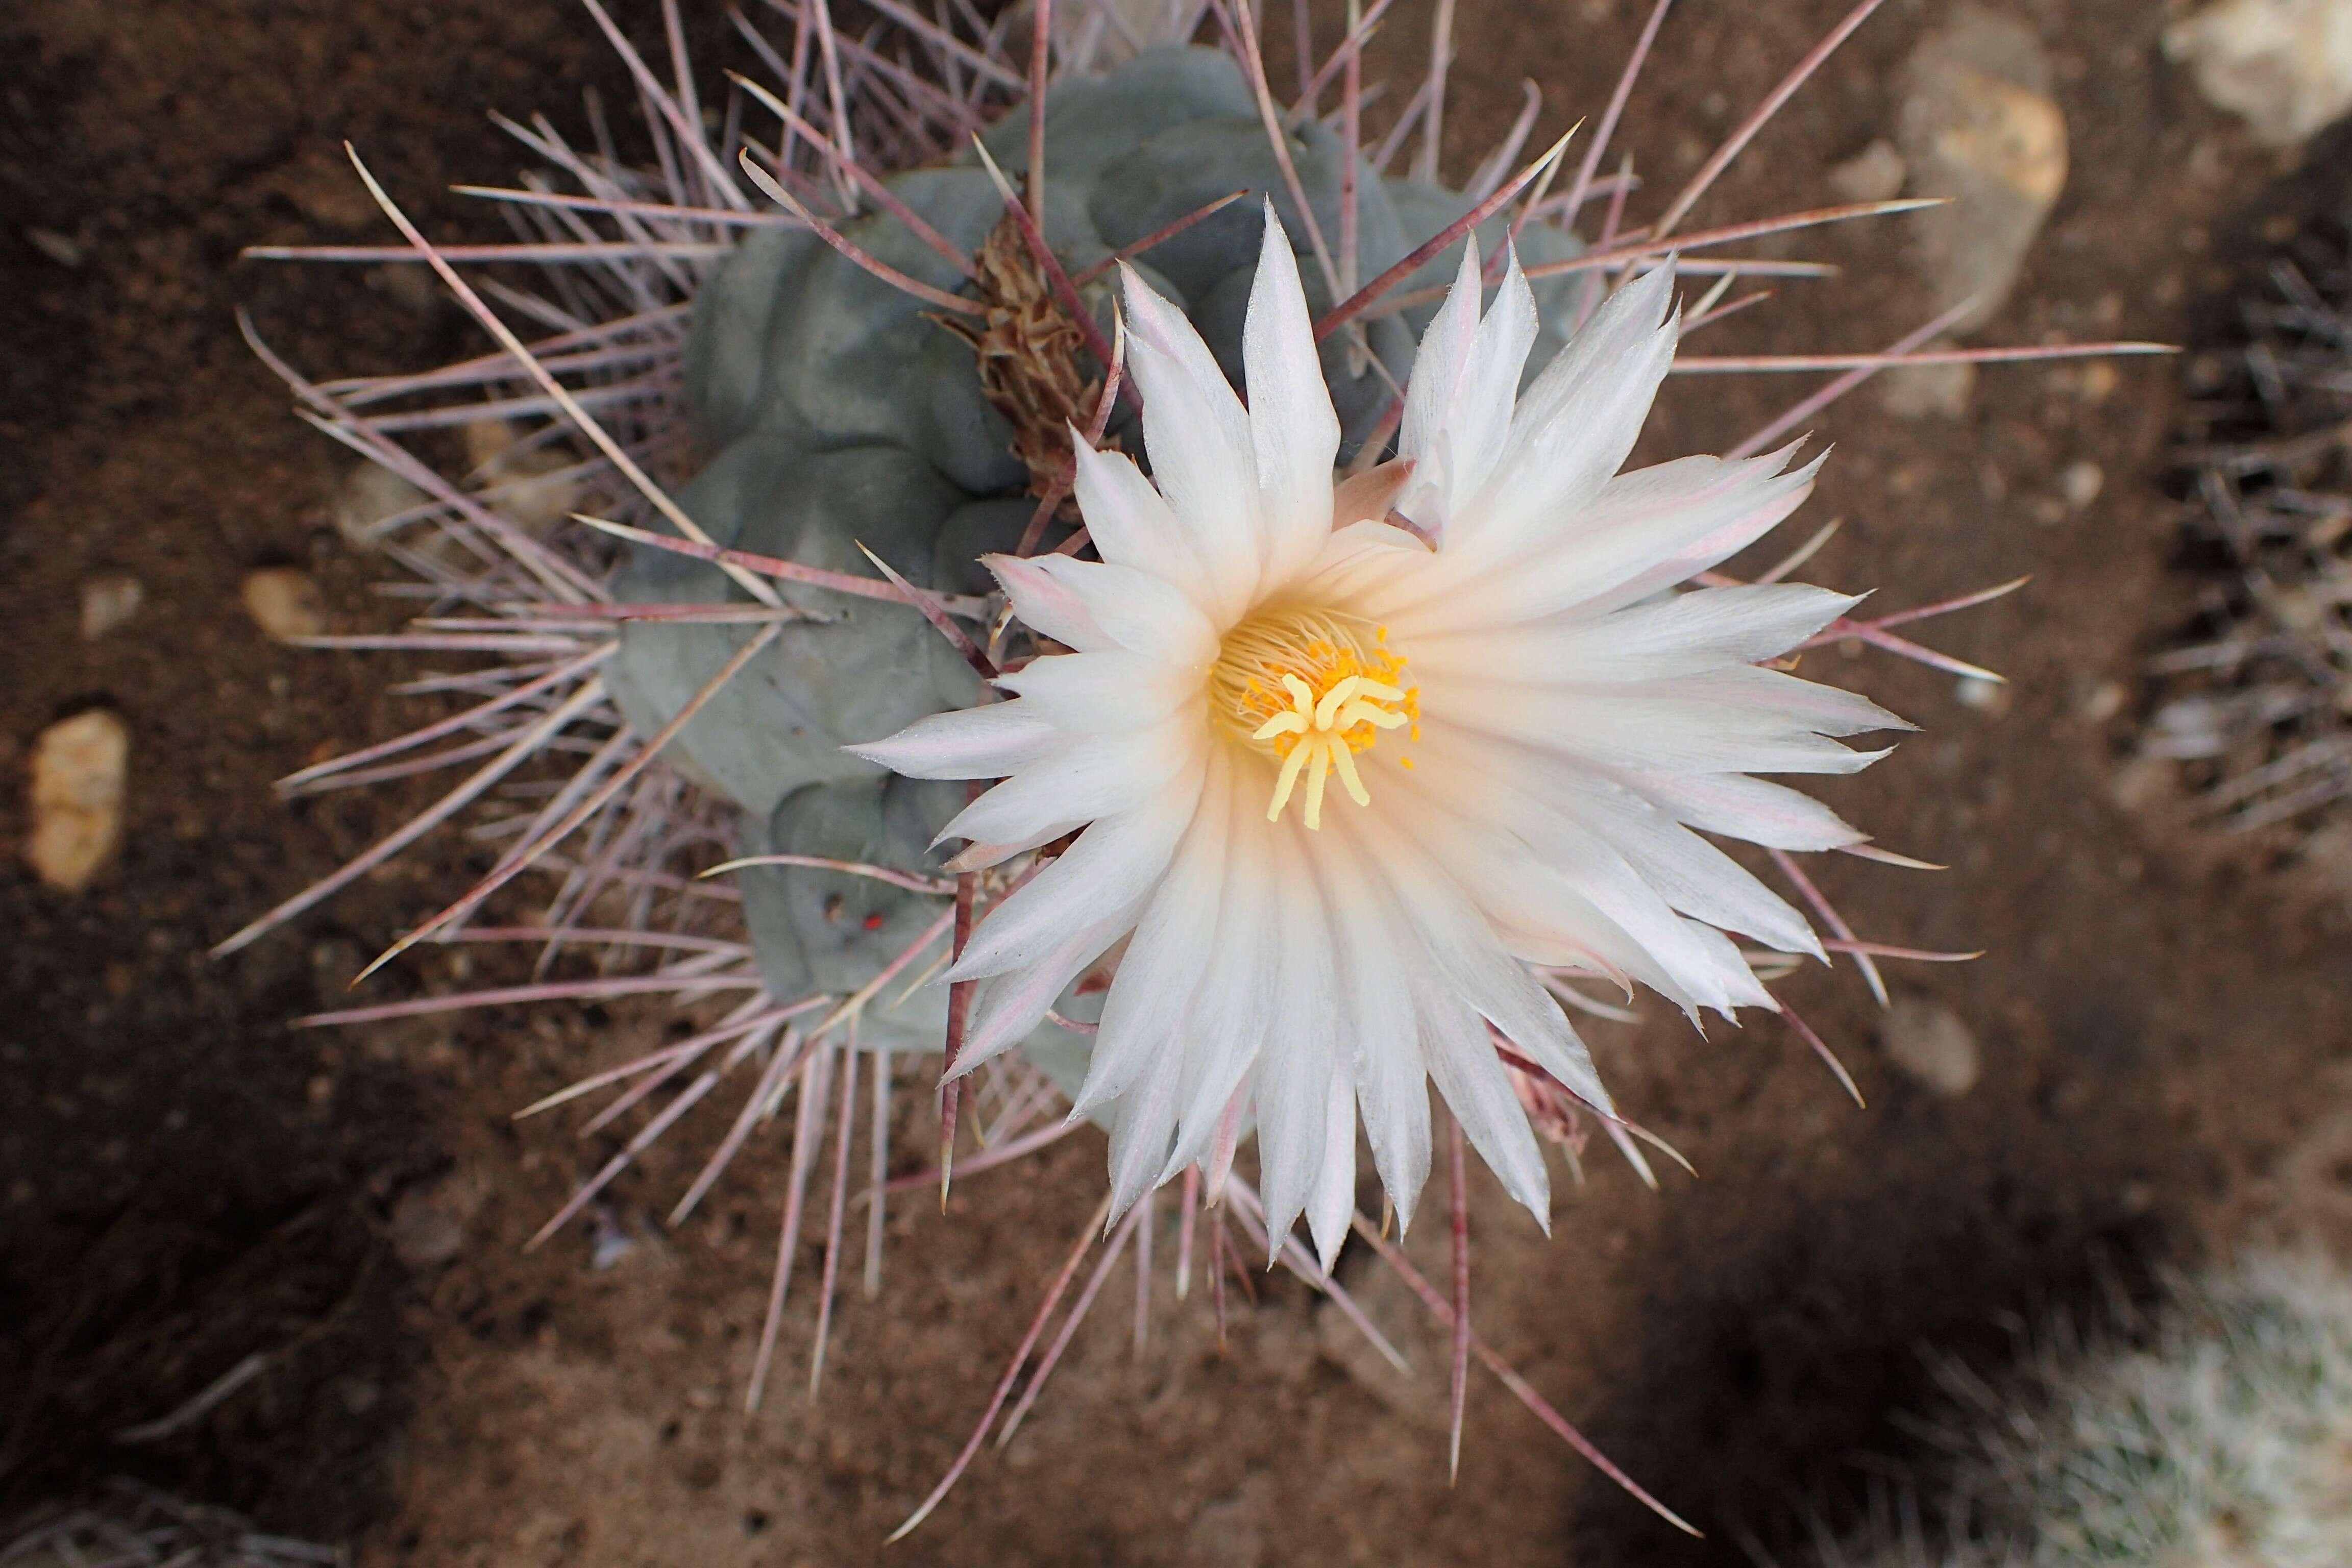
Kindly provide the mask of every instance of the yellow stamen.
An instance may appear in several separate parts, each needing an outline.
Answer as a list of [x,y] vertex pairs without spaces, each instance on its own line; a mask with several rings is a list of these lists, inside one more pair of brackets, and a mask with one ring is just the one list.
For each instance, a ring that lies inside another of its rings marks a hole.
[[1402,684],[1403,658],[1385,647],[1385,630],[1327,611],[1284,608],[1261,611],[1228,632],[1208,684],[1212,714],[1229,735],[1279,761],[1267,818],[1277,822],[1304,774],[1306,785],[1304,826],[1319,830],[1323,795],[1333,773],[1358,805],[1369,805],[1370,797],[1354,759],[1387,731],[1418,725],[1418,689]]

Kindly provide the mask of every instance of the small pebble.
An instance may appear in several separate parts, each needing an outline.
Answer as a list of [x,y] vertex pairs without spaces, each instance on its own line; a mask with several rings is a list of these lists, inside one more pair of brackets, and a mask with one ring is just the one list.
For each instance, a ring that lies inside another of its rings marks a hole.
[[[316,147],[268,176],[269,184],[293,203],[315,224],[340,229],[362,228],[382,221],[379,206],[345,159]],[[424,266],[414,264],[416,271],[427,270]]]
[[2101,683],[2092,690],[2083,704],[2082,714],[2086,721],[2095,724],[2104,723],[2116,717],[2123,710],[2128,699],[2127,689],[2121,681],[2108,680]]
[[369,268],[363,276],[366,286],[388,298],[397,306],[417,316],[436,316],[446,302],[436,277],[428,268],[409,264],[387,263]]
[[1966,331],[1989,320],[2013,289],[2021,267],[2067,180],[2069,156],[2066,123],[2050,90],[2051,67],[2033,26],[2019,18],[1965,5],[1952,12],[1948,26],[1922,40],[1907,61],[1899,120],[1901,145],[1916,194],[1954,197],[1950,205],[1913,215],[1916,259],[1941,308],[1973,302],[1958,330]]
[[2179,789],[2179,765],[2169,758],[2142,753],[2123,761],[2116,768],[2112,781],[2112,797],[2117,805],[2128,811],[2150,810],[2178,795]]
[[323,597],[315,581],[306,573],[295,567],[270,567],[248,573],[240,589],[244,604],[254,622],[269,637],[277,640],[315,636],[324,631],[327,624]]
[[2049,383],[2053,390],[2070,395],[2087,405],[2095,406],[2108,400],[2120,384],[2120,374],[2113,363],[2103,360],[2092,360],[2076,366],[2063,366],[2050,373]]
[[420,488],[373,462],[362,462],[351,470],[340,486],[331,506],[332,520],[346,542],[358,549],[373,549],[382,542],[375,532],[379,524],[424,504],[429,499]]
[[599,1208],[590,1214],[591,1248],[589,1266],[593,1272],[605,1272],[616,1268],[638,1250],[639,1243],[626,1233],[608,1211]]
[[2097,463],[2085,459],[2071,463],[2059,474],[2059,488],[2067,506],[2078,513],[2094,503],[2103,489],[2105,477],[2103,468]]
[[1955,690],[1956,700],[1971,710],[1995,716],[2006,711],[2011,700],[2010,686],[2006,682],[1987,679],[1977,676],[1964,676],[1958,679]]
[[516,427],[502,418],[488,417],[472,420],[461,426],[460,433],[467,469],[481,470],[495,463],[515,445],[519,437]]
[[2303,844],[2298,868],[2305,882],[2323,893],[2333,893],[2352,908],[2352,822],[2339,821],[2327,823],[2314,831]]
[[546,447],[526,447],[520,444],[520,431],[508,421],[493,418],[473,421],[462,428],[468,466],[478,485],[502,511],[530,531],[540,533],[569,516],[580,502],[580,487],[573,478],[561,476],[561,470],[574,466],[574,458],[563,450]]
[[43,884],[63,892],[79,892],[114,853],[121,841],[129,745],[129,730],[120,716],[108,710],[91,710],[52,724],[37,737],[31,759],[29,795],[33,827],[24,848],[28,863]]
[[1981,1071],[1980,1051],[1974,1035],[1953,1011],[1940,1004],[1920,997],[1897,996],[1886,1011],[1880,1030],[1880,1041],[1893,1065],[1918,1083],[1944,1098],[1957,1098],[1969,1092],[1978,1081]]
[[2352,6],[2340,0],[2221,0],[2167,27],[2162,39],[2166,56],[2189,67],[2203,96],[2217,107],[2243,117],[2258,139],[2275,147],[2296,144],[2352,110]]
[[426,1185],[408,1189],[394,1202],[389,1218],[389,1236],[399,1260],[409,1268],[423,1270],[448,1263],[465,1248],[470,1225],[485,1202],[487,1190],[479,1181],[459,1172]]
[[[1977,382],[1977,367],[1969,363],[1907,366],[1885,371],[1875,378],[1877,401],[1882,408],[1894,416],[1907,420],[1933,418],[1960,419],[1969,412]],[[1949,338],[1937,338],[1926,346],[1931,349],[1948,349],[1955,346]]]
[[1832,190],[1849,202],[1874,202],[1893,199],[1901,193],[1908,174],[1908,164],[1891,142],[1882,138],[1872,142],[1860,153],[1832,167],[1826,178]]
[[80,589],[80,627],[85,640],[94,641],[128,623],[142,605],[144,594],[142,584],[126,574],[112,573],[98,575],[85,581]]
[[462,1250],[465,1239],[463,1221],[435,1204],[429,1193],[405,1194],[395,1206],[391,1220],[391,1236],[396,1256],[404,1265],[415,1270],[447,1263]]
[[86,258],[83,247],[70,237],[54,230],[32,226],[25,231],[26,237],[31,245],[52,261],[69,269],[78,269]]

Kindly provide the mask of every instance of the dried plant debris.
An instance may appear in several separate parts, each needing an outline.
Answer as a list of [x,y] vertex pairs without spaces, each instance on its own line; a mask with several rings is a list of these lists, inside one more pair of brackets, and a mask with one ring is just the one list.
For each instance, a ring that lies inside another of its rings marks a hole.
[[2153,661],[2159,696],[2140,745],[2145,755],[2179,762],[2200,810],[2242,832],[2286,824],[2300,839],[2347,816],[2352,797],[2352,247],[2342,225],[2310,234],[2269,268],[2266,289],[2242,309],[2246,342],[2225,355],[2200,356],[2190,367],[2189,562],[2207,577],[2186,639]]
[[99,1500],[86,1506],[42,1510],[9,1531],[0,1531],[0,1568],[296,1568],[300,1565],[349,1563],[346,1550],[257,1532],[247,1520],[228,1510],[187,1503],[133,1482],[117,1479]]

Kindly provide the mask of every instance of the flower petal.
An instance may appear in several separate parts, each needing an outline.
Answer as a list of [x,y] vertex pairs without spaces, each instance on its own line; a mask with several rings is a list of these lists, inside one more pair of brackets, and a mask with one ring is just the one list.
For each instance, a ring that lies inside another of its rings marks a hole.
[[1799,911],[1727,856],[1630,791],[1588,776],[1576,808],[1583,820],[1632,866],[1636,874],[1677,911],[1715,927],[1743,933],[1778,950],[1826,958],[1817,936]]
[[1243,343],[1249,423],[1257,483],[1264,582],[1270,584],[1287,581],[1312,560],[1332,529],[1333,470],[1340,437],[1339,424],[1325,381],[1296,256],[1268,199],[1262,247],[1247,309]]
[[[1106,997],[1086,1079],[1073,1101],[1072,1116],[1085,1115],[1125,1092],[1142,1074],[1149,1061],[1182,1048],[1180,1034],[1206,973],[1218,961],[1219,896],[1225,881],[1233,800],[1222,776],[1213,776],[1202,788],[1201,803],[1162,879],[1152,893]],[[1231,764],[1221,752],[1213,758],[1212,773],[1221,775]],[[1156,1170],[1164,1148],[1150,1163]]]
[[1473,549],[1489,562],[1519,555],[1551,542],[1626,460],[1673,357],[1678,328],[1669,316],[1675,269],[1669,262],[1621,288],[1543,372],[1517,404],[1491,473],[1475,500],[1459,507],[1449,526],[1447,545]]
[[981,795],[941,828],[938,842],[956,837],[993,846],[1044,843],[1085,823],[1116,816],[1143,807],[1168,786],[1171,761],[1200,754],[1202,748],[1202,726],[1190,714],[1143,730],[1118,731],[1075,740]]
[[1826,805],[1784,785],[1736,773],[1688,773],[1630,768],[1615,775],[1684,824],[1699,830],[1789,851],[1825,851],[1868,842],[1869,836],[1849,825]]
[[1532,1131],[1489,1037],[1485,1020],[1457,995],[1439,983],[1416,979],[1416,1016],[1432,1080],[1474,1147],[1511,1196],[1531,1213],[1547,1233],[1549,1229],[1549,1180]]
[[1110,1219],[1116,1220],[1157,1183],[1153,1178],[1161,1166],[1176,1123],[1181,1073],[1181,1052],[1161,1050],[1151,1059],[1143,1079],[1120,1095],[1110,1132],[1109,1170],[1111,1184]]
[[1468,626],[1416,637],[1412,652],[1416,670],[1476,676],[1501,669],[1523,679],[1538,671],[1546,679],[1571,682],[1634,682],[1692,675],[1780,657],[1858,603],[1856,597],[1798,584],[1750,584],[1701,589],[1601,614],[1566,612],[1559,617],[1494,627]]
[[1043,657],[994,681],[1001,689],[1016,693],[1030,710],[1061,731],[1105,733],[1153,726],[1202,696],[1201,674],[1160,658],[1116,648],[1109,650]]
[[1912,731],[1918,728],[1858,693],[1770,669],[1739,664],[1675,680],[1624,688],[1630,695],[1654,694],[1723,703],[1778,715],[1819,735],[1848,735],[1881,730]]
[[[1662,988],[1689,1006],[1728,1008],[1728,992],[1710,953],[1697,942],[1661,893],[1642,879],[1622,855],[1571,815],[1525,795],[1499,790],[1484,820],[1473,821],[1449,809],[1446,797],[1417,781],[1412,829],[1433,866],[1444,866],[1471,898],[1504,900],[1521,922],[1573,942],[1612,947],[1591,923],[1594,913],[1623,933],[1669,983]],[[1557,1005],[1529,1007],[1540,988],[1496,990],[1502,983],[1490,976],[1483,985],[1523,1009],[1516,1018],[1499,1016],[1484,1001],[1479,1005],[1525,1051],[1570,1089],[1605,1109],[1606,1097],[1572,1032],[1558,1037],[1550,1029]],[[1456,961],[1455,984],[1463,988],[1478,970],[1469,955]],[[1566,1053],[1557,1064],[1542,1053],[1548,1043]],[[1454,944],[1467,955],[1476,945],[1456,933]],[[1444,900],[1423,895],[1433,908],[1444,908]]]
[[1168,1152],[1182,1107],[1192,1005],[1219,962],[1220,900],[1231,850],[1230,762],[1223,754],[1213,756],[1201,805],[1167,876],[1153,896],[1106,1000],[1087,1078],[1073,1103],[1074,1117],[1116,1096],[1118,1103],[1111,1131],[1112,1218],[1116,1218],[1167,1173]]
[[1155,479],[1201,565],[1211,597],[1201,602],[1215,619],[1231,620],[1245,605],[1260,580],[1260,552],[1255,467],[1250,423],[1242,403],[1190,321],[1123,263],[1121,267],[1129,324],[1129,371],[1144,396],[1143,432]]
[[1226,766],[1210,787],[1223,787],[1231,798],[1226,819],[1232,837],[1219,903],[1219,956],[1203,976],[1202,991],[1188,1014],[1182,1102],[1176,1142],[1160,1179],[1164,1180],[1206,1153],[1227,1105],[1257,1060],[1278,1011],[1282,977],[1279,935],[1285,912],[1276,894],[1286,864],[1276,843],[1277,836],[1265,820],[1256,772]]
[[995,554],[981,557],[1004,587],[1019,619],[1045,636],[1084,652],[1120,647],[1189,668],[1204,668],[1216,658],[1218,635],[1190,597],[1171,583],[1131,567],[1082,561],[1056,553],[1027,558]]
[[1306,1215],[1322,1270],[1328,1278],[1348,1234],[1355,1202],[1357,1098],[1345,1072],[1334,1072],[1327,1104],[1321,1169],[1316,1178],[1306,1206]]
[[1851,751],[1781,713],[1702,697],[1607,688],[1561,688],[1449,681],[1439,690],[1433,681],[1422,686],[1425,733],[1466,732],[1531,746],[1600,766],[1669,772],[1845,773],[1860,771],[1887,752]]
[[1516,399],[1524,365],[1539,330],[1536,304],[1514,247],[1508,252],[1507,270],[1494,302],[1483,319],[1448,421],[1454,491],[1457,506],[1478,495],[1493,473],[1513,427]]
[[963,956],[947,973],[950,981],[1001,973],[1033,963],[1055,951],[1070,931],[1095,923],[1142,896],[1162,873],[1198,802],[1205,760],[1197,747],[1190,755],[1175,760],[1165,787],[1131,811],[1095,820],[1066,850],[1030,882],[992,909],[977,927]]
[[[1093,605],[1063,574],[1048,569],[1055,561],[1082,567],[1098,566],[1057,554],[1033,557],[991,554],[981,558],[1004,589],[1014,616],[1039,634],[1075,649],[1091,651],[1118,645],[1096,618]],[[1113,572],[1131,569],[1110,567]]]
[[1030,706],[1015,700],[928,716],[885,740],[844,748],[854,754],[908,777],[933,779],[1003,778],[1037,763],[1062,742],[1054,726]]
[[1448,550],[1435,570],[1402,577],[1369,598],[1364,609],[1392,624],[1401,637],[1524,621],[1573,610],[1588,615],[1606,613],[1681,583],[1735,553],[1784,520],[1809,496],[1820,458],[1793,472],[1782,473],[1794,447],[1764,457],[1731,462],[1711,458],[1683,458],[1612,479],[1580,516],[1572,531],[1535,552],[1502,557]]
[[1450,427],[1477,336],[1482,288],[1475,234],[1468,236],[1455,279],[1420,342],[1408,380],[1397,447],[1399,458],[1414,463],[1412,478],[1398,503],[1400,510],[1431,533],[1443,535],[1455,499]]
[[1124,453],[1096,451],[1081,438],[1075,440],[1075,493],[1091,540],[1105,563],[1140,573],[1175,586],[1202,610],[1218,614],[1216,595],[1183,526],[1161,495]]
[[1351,1027],[1347,1035],[1358,1101],[1381,1183],[1397,1210],[1401,1226],[1408,1229],[1431,1163],[1432,1146],[1426,1069],[1414,1021],[1412,996],[1399,964],[1412,949],[1357,861],[1355,847],[1335,834],[1319,848],[1318,866],[1330,886],[1330,905],[1340,934],[1341,987],[1350,1005]]
[[974,986],[966,1038],[949,1076],[961,1077],[1029,1038],[1065,989],[1135,925],[1142,906],[1140,900],[1130,902],[1101,920],[1076,931],[1030,965],[978,981]]
[[1324,1162],[1328,1104],[1335,1078],[1335,1057],[1341,1024],[1330,913],[1296,832],[1281,838],[1287,863],[1276,884],[1281,913],[1279,1009],[1256,1062],[1255,1100],[1262,1195],[1270,1243],[1276,1247],[1302,1211]]

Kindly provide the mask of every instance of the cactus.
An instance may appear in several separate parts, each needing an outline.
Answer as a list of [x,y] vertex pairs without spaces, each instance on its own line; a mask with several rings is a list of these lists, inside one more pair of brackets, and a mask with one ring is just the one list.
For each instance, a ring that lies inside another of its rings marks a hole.
[[[1454,5],[1435,7],[1431,73],[1366,155],[1361,43],[1384,6],[1351,9],[1351,32],[1286,110],[1266,79],[1249,6],[1214,6],[1229,51],[1168,46],[1206,31],[1211,0],[1039,0],[1027,59],[1011,47],[1014,15],[924,17],[894,0],[876,0],[891,23],[856,38],[834,29],[823,0],[770,0],[794,32],[782,47],[735,17],[778,81],[708,114],[684,59],[667,85],[594,0],[586,5],[638,82],[656,159],[638,168],[573,148],[546,121],[515,132],[557,177],[499,192],[524,240],[458,258],[541,265],[544,292],[480,289],[367,177],[407,245],[260,254],[426,262],[503,350],[426,374],[313,382],[254,342],[320,423],[384,470],[338,515],[351,537],[384,542],[436,609],[371,647],[489,653],[490,663],[422,687],[472,693],[475,707],[289,776],[293,795],[464,763],[465,779],[416,820],[228,937],[216,954],[253,942],[478,802],[509,801],[492,872],[378,959],[446,936],[600,952],[594,974],[352,1006],[305,1025],[632,994],[740,999],[688,1037],[587,1078],[532,1110],[611,1089],[593,1129],[626,1115],[643,1123],[532,1241],[545,1241],[719,1087],[749,1091],[668,1221],[683,1224],[749,1139],[795,1099],[776,1271],[746,1397],[759,1404],[806,1223],[826,1225],[810,1380],[814,1394],[845,1256],[847,1184],[867,1171],[866,1286],[877,1289],[902,1058],[958,1047],[939,972],[950,949],[1055,852],[948,881],[929,846],[964,788],[889,777],[843,750],[979,696],[970,644],[999,625],[975,558],[1049,526],[1067,426],[1117,410],[1101,391],[1113,323],[1106,261],[1118,251],[1191,320],[1231,381],[1242,380],[1241,334],[1265,199],[1303,251],[1307,310],[1348,315],[1318,352],[1351,468],[1388,451],[1410,357],[1475,216],[1486,258],[1513,241],[1532,275],[1541,331],[1525,362],[1539,372],[1616,279],[1671,264],[1719,280],[1687,304],[1684,331],[1763,300],[1734,279],[1823,275],[1822,263],[1713,248],[1904,205],[1867,203],[1706,231],[1682,225],[1726,165],[1872,7],[1865,0],[1647,224],[1622,226],[1632,173],[1600,173],[1650,32],[1576,167],[1525,156],[1534,105],[1458,193],[1437,182]],[[940,1086],[940,1192],[967,1129],[966,1170],[1049,1142],[1092,1053],[1088,973],[1022,1045]],[[1236,1114],[1181,1179],[1176,1294],[1202,1259],[1218,1311],[1246,1239],[1346,1306],[1346,1292],[1264,1206],[1233,1154],[1250,1131]],[[1073,1277],[1059,1276],[1013,1365],[1033,1369],[1010,1435],[1123,1247],[1150,1260],[1154,1194],[1117,1220],[1057,1338],[1029,1361]],[[1750,434],[1738,451],[1764,452],[1899,353],[1734,360],[1696,369],[1849,372]],[[1527,1058],[1499,1056],[1508,1090],[1571,1159],[1582,1138],[1580,1101]],[[1028,174],[1027,91],[1046,84],[1036,262],[1000,173]],[[1352,1226],[1435,1312],[1458,1312],[1453,1412],[1462,1419],[1469,1322],[1360,1214]],[[556,884],[537,922],[466,929],[478,910],[528,871]],[[407,433],[464,425],[468,476],[445,479]],[[1826,628],[1943,668],[1951,662],[1870,620]],[[1624,1016],[1576,989],[1593,971],[1560,962],[1537,976],[1568,1006]],[[901,1533],[933,1510],[1003,1411],[1010,1373],[969,1447]],[[1605,197],[1604,254],[1583,254],[1569,226]],[[733,885],[702,882],[727,847],[795,862],[739,866]],[[1455,1176],[1456,1303],[1469,1280],[1467,1201]],[[1504,1372],[1515,1397],[1589,1453],[1530,1384]],[[2128,351],[2096,345],[1966,351],[1976,359]],[[1979,603],[1998,591],[1887,615],[1906,623]],[[1647,1175],[1633,1129],[1611,1117],[1601,1130]],[[1793,886],[1842,931],[1818,890],[1780,856]],[[1875,983],[1876,945],[1854,941],[1853,962]],[[1410,178],[1384,172],[1417,132]],[[877,1109],[862,1136],[854,1111],[866,1085]]]
[[1878,1529],[1877,1538],[1823,1552],[1823,1563],[1885,1568],[2337,1568],[2352,1560],[2352,1278],[2321,1255],[2260,1253],[2194,1280],[2176,1280],[2140,1332],[2095,1336],[2085,1349],[2057,1325],[2018,1371],[1992,1389],[1954,1366],[1941,1379],[1961,1404],[1931,1428],[1949,1452],[1929,1500],[1940,1502],[1937,1531]]
[[[678,500],[719,544],[839,570],[859,570],[861,544],[918,584],[948,594],[981,594],[992,586],[975,558],[1014,547],[1033,510],[1013,428],[984,396],[971,347],[924,307],[802,229],[768,233],[743,246],[698,297],[685,366],[693,428],[712,458]],[[785,586],[785,596],[809,612],[682,730],[672,760],[742,808],[745,854],[796,853],[923,870],[931,837],[963,800],[959,787],[894,781],[840,749],[976,699],[977,678],[945,641],[905,609]],[[1206,47],[1161,47],[1101,76],[1061,82],[1051,98],[1044,142],[1051,177],[1043,230],[1073,276],[1230,192],[1270,195],[1292,235],[1305,236],[1240,66]],[[915,937],[930,915],[921,895],[825,869],[766,868],[741,874],[748,921],[772,993],[853,990]],[[1186,308],[1229,374],[1240,379],[1240,331],[1262,224],[1254,200],[1238,201],[1136,259],[1154,286]],[[740,626],[638,624],[627,628],[612,681],[624,712],[642,733],[656,732],[752,634]],[[1469,200],[1419,180],[1383,180],[1365,167],[1356,223],[1363,274],[1381,272],[1469,210]],[[1368,345],[1382,364],[1350,370],[1347,338],[1327,341],[1323,364],[1353,450],[1402,379],[1433,302],[1370,322]],[[902,173],[888,183],[898,198],[967,254],[978,250],[1003,216],[1003,196],[970,153],[950,166]],[[619,578],[625,598],[709,605],[744,597],[715,565],[640,548]],[[944,290],[961,281],[948,263],[891,213],[877,211],[842,226],[845,238],[886,263]],[[927,986],[865,1013],[860,1040],[876,1048],[936,1049],[944,1027],[944,990]],[[1299,180],[1325,233],[1339,233],[1342,151],[1333,132],[1310,123],[1293,153]],[[998,164],[1013,175],[1026,170],[1028,115],[1017,105],[982,138]],[[1565,277],[1543,288],[1549,337],[1529,358],[1529,375],[1549,360],[1573,314]],[[1535,263],[1576,254],[1565,230],[1532,225],[1520,234],[1521,253]],[[1459,263],[1459,246],[1427,261],[1402,287],[1442,284]],[[1108,329],[1112,275],[1105,272],[1084,295]],[[1311,264],[1301,263],[1318,312],[1336,304]],[[1077,1042],[1048,1024],[1036,1047],[1057,1056]],[[1489,252],[1507,237],[1499,216],[1480,232]]]
[[0,1533],[0,1564],[9,1568],[294,1568],[307,1564],[341,1568],[351,1561],[347,1549],[258,1532],[248,1520],[226,1510],[186,1502],[136,1482],[118,1478],[85,1506],[40,1508]]
[[2352,418],[2352,206],[2309,226],[2264,268],[2263,292],[2242,301],[2236,340],[2189,360],[2180,450],[2189,455],[2180,564],[2194,576],[2196,618],[2148,666],[2157,700],[2140,729],[2132,790],[2175,774],[2200,815],[2300,849],[2310,870],[2352,891],[2352,614],[2342,587],[2352,563],[2352,452],[2330,436]]

